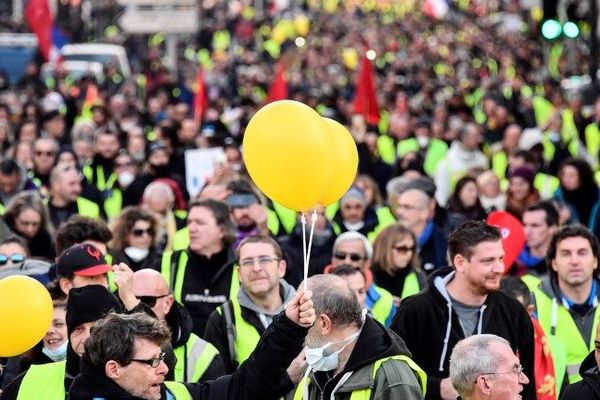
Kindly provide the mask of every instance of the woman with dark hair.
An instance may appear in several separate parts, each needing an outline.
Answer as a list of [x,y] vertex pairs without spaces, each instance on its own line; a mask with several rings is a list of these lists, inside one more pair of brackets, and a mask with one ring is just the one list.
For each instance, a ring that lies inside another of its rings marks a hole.
[[140,207],[135,207],[131,206],[124,209],[120,214],[113,222],[111,229],[113,236],[110,246],[113,252],[115,265],[121,262],[126,264],[134,271],[146,268],[158,270],[160,267],[160,257],[156,245],[158,234],[158,221],[152,212]]
[[559,174],[560,185],[554,195],[555,198],[562,202],[569,208],[571,215],[569,223],[580,223],[585,226],[589,226],[594,220],[600,206],[600,198],[598,185],[595,182],[593,170],[587,162],[581,159],[568,158],[559,167]]
[[396,223],[385,228],[378,234],[374,242],[372,269],[374,282],[379,286],[387,290],[393,295],[396,305],[399,305],[400,301],[408,296],[416,294],[428,285],[425,274],[421,270],[417,254],[417,242],[412,231],[400,224]]
[[458,180],[454,191],[449,200],[448,206],[448,210],[462,215],[468,220],[485,220],[487,214],[481,203],[479,196],[479,190],[477,184],[476,179],[470,176],[465,176]]
[[534,171],[530,168],[526,166],[521,166],[514,169],[510,175],[509,180],[509,186],[507,192],[506,211],[510,213],[519,219],[521,219],[524,211],[531,205],[539,201],[541,196],[533,184],[534,180]]
[[48,212],[39,193],[35,191],[25,191],[18,194],[8,203],[3,217],[5,222],[12,231],[27,242],[30,257],[42,258],[46,260],[53,261],[56,254],[54,249],[52,236],[53,231],[49,221]]

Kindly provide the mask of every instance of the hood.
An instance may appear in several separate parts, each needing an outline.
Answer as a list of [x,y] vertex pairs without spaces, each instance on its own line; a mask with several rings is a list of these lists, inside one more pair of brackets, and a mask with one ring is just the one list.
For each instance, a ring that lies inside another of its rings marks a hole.
[[[439,300],[440,301],[445,301],[448,312],[448,317],[442,351],[439,362],[439,370],[440,372],[444,371],[444,361],[448,352],[452,350],[448,348],[448,345],[452,329],[453,315],[452,300],[448,292],[447,287],[448,283],[455,277],[455,270],[451,267],[446,267],[434,272],[430,278],[429,284],[430,290],[433,290]],[[481,305],[479,312],[479,316],[477,326],[477,334],[481,334],[483,326],[483,316],[489,300],[492,295],[491,293],[487,298],[485,304]]]
[[246,290],[241,286],[237,296],[240,305],[249,309],[257,313],[266,316],[270,320],[272,320],[273,316],[279,314],[292,299],[295,294],[295,289],[283,279],[280,279],[280,294],[283,301],[281,307],[280,307],[272,312],[268,312],[259,306],[254,303],[249,296]]
[[371,317],[367,316],[364,324],[353,351],[350,356],[346,365],[340,376],[349,371],[356,371],[361,368],[370,364],[379,359],[395,355],[405,355],[411,358],[411,354],[406,345],[403,339],[391,330],[386,328]]
[[165,318],[168,325],[172,332],[171,341],[173,348],[176,348],[187,343],[192,332],[193,328],[193,322],[191,317],[188,312],[183,306],[176,302],[174,302],[169,312]]

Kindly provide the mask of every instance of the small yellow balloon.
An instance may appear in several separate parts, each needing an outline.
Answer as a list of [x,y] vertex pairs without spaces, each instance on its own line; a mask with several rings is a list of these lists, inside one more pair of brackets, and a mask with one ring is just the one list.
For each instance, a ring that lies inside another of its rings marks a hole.
[[351,48],[345,48],[342,53],[343,64],[344,64],[348,69],[355,70],[358,64],[358,54],[356,50]]
[[272,29],[271,34],[271,38],[276,42],[279,44],[283,43],[287,37],[285,30],[282,26],[278,25]]
[[53,316],[53,307],[51,298],[48,292],[40,282],[28,276],[11,276],[0,280],[0,357],[12,357],[23,353],[35,346],[44,336],[50,326]]
[[331,180],[333,164],[330,154],[334,145],[331,133],[322,118],[316,111],[302,103],[290,100],[281,100],[269,104],[260,109],[250,120],[245,132],[243,142],[244,161],[251,178],[261,191],[273,200],[288,208],[297,211],[308,211],[318,204]]
[[329,129],[332,134],[334,144],[331,149],[330,156],[333,162],[334,169],[332,179],[319,203],[321,206],[325,207],[339,200],[351,186],[356,176],[358,165],[358,154],[356,144],[351,134],[343,125],[336,121],[328,118],[323,118]]
[[304,15],[299,15],[294,18],[293,24],[294,23],[295,30],[298,35],[305,37],[309,32],[310,26],[310,22],[308,18]]

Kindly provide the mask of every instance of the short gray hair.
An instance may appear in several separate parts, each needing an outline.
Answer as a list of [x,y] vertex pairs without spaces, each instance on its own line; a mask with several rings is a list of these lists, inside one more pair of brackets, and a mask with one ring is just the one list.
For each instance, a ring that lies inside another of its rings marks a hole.
[[343,326],[354,325],[360,328],[362,325],[362,310],[355,293],[351,290],[346,281],[338,276],[330,274],[325,275],[321,274],[310,277],[307,281],[307,286],[313,293],[312,299],[315,311],[317,316],[323,314],[328,316],[334,325],[339,326]]
[[478,376],[490,372],[494,372],[500,360],[497,354],[489,350],[490,344],[495,342],[510,346],[509,342],[503,338],[492,334],[483,334],[471,336],[458,342],[454,348],[450,360],[450,365],[449,369],[451,382],[453,386],[462,398],[469,397],[472,393]]
[[373,254],[373,247],[369,240],[365,236],[358,232],[354,231],[348,231],[339,235],[336,239],[333,245],[334,253],[338,246],[338,245],[344,242],[357,241],[362,241],[365,252],[366,258],[371,261]]

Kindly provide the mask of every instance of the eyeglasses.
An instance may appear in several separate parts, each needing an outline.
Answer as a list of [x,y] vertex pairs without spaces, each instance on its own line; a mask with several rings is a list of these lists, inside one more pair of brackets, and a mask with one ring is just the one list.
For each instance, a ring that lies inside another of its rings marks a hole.
[[162,352],[159,355],[152,358],[143,360],[144,359],[131,359],[132,362],[137,362],[145,364],[150,366],[153,368],[157,368],[164,359],[166,353]]
[[404,254],[408,253],[409,252],[414,252],[415,250],[415,246],[393,246],[393,249],[399,253]]
[[4,265],[8,263],[9,259],[13,264],[23,263],[25,259],[25,255],[21,254],[14,254],[10,256],[10,257],[4,254],[0,254],[0,265]]
[[280,261],[280,259],[278,258],[274,258],[266,256],[262,256],[264,257],[258,257],[258,259],[250,258],[246,258],[241,260],[239,265],[242,267],[247,268],[251,268],[256,264],[254,263],[258,262],[258,264],[261,268],[265,268],[270,266],[274,263],[272,262]]
[[520,365],[515,365],[512,370],[513,371],[505,372],[493,372],[483,373],[479,375],[495,375],[512,374],[516,374],[518,378],[523,371],[523,366],[519,364]]
[[149,234],[147,235],[152,236],[154,235],[154,231],[150,228],[146,229],[142,229],[136,228],[131,231],[132,235],[136,237],[140,237],[144,235],[145,234]]
[[158,299],[163,298],[169,296],[169,294],[164,294],[166,295],[154,296],[136,296],[140,301],[141,302],[145,304],[151,308],[155,306]]
[[47,157],[51,157],[56,155],[56,152],[52,151],[35,151],[35,155],[39,156],[43,156],[42,155]]
[[365,258],[360,254],[356,253],[336,252],[335,254],[334,252],[334,257],[339,260],[345,260],[349,256],[350,260],[356,262],[361,260]]

